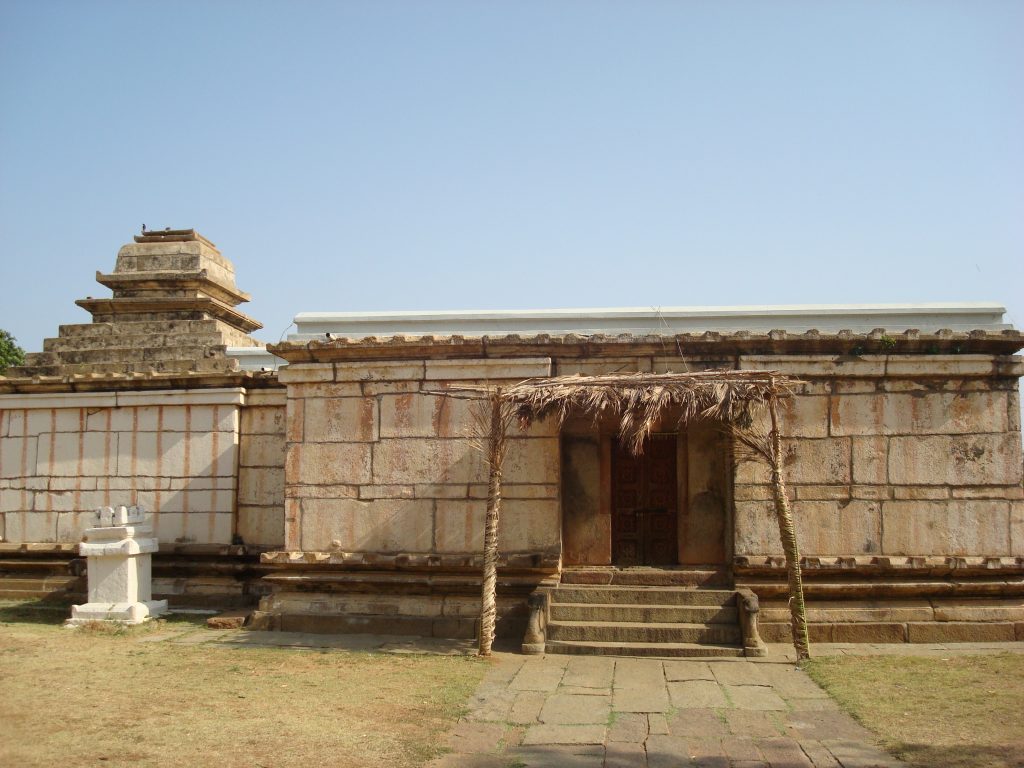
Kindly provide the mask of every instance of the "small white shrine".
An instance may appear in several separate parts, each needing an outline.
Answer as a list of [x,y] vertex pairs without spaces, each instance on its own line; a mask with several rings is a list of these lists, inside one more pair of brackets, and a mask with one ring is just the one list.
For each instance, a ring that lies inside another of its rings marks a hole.
[[73,605],[71,617],[66,624],[75,625],[93,621],[104,621],[138,624],[167,612],[167,600],[152,600],[152,554],[158,550],[158,541],[150,524],[145,521],[144,508],[119,506],[115,508],[106,507],[96,510],[94,526],[86,530],[79,548],[79,554],[87,558],[88,602],[83,605]]

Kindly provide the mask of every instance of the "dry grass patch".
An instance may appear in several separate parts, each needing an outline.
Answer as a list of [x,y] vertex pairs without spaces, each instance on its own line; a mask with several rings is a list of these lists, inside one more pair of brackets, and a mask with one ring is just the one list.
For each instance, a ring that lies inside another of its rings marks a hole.
[[[178,766],[414,766],[439,753],[445,737],[486,668],[486,663],[467,657],[412,656],[141,642],[176,627],[166,624],[129,629],[69,630],[37,620],[27,621],[16,611],[0,614],[0,765],[69,767],[89,765]],[[183,635],[207,630],[178,626]]]
[[821,658],[807,663],[806,671],[838,701],[840,705],[880,737],[892,753],[916,766],[952,768],[1018,768],[1024,765],[1024,721],[1020,712],[1024,698],[1024,654],[993,655],[937,657],[878,656]]

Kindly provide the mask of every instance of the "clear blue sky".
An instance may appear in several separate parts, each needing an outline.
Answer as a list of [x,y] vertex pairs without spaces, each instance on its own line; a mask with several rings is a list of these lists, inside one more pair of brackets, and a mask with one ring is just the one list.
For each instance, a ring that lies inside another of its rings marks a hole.
[[117,250],[141,227],[196,227],[236,263],[239,286],[255,297],[244,309],[266,325],[259,337],[275,341],[298,311],[995,300],[1007,304],[1018,327],[1024,317],[1024,2],[474,2],[64,2],[3,0],[0,9],[0,221],[3,285],[0,324],[33,351],[63,323],[89,321],[74,299],[108,292],[93,282],[95,270],[112,271]]

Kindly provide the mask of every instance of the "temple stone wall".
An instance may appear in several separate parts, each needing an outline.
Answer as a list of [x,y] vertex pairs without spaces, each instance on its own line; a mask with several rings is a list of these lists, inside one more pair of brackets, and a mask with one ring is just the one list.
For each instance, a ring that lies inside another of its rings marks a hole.
[[[390,362],[293,364],[280,372],[280,380],[288,384],[287,427],[285,547],[294,550],[373,555],[428,554],[440,557],[478,555],[482,542],[487,490],[487,473],[483,456],[469,441],[475,404],[455,389],[460,386],[508,384],[551,373],[547,357],[511,360],[419,360]],[[560,549],[559,444],[556,424],[537,424],[526,433],[512,429],[505,465],[500,549],[505,554],[528,553],[557,561]]]
[[[785,465],[803,555],[873,555],[1024,556],[1024,502],[1018,385],[1016,375],[994,375],[994,359],[985,355],[850,357],[751,357],[740,360],[744,367],[773,369],[799,376],[805,381],[799,394],[788,403],[783,414]],[[736,555],[781,554],[765,465],[742,461],[735,468]]]
[[236,497],[241,408],[245,391],[239,388],[184,391],[148,391],[7,395],[0,396],[0,531],[4,543],[78,543],[96,507],[115,505],[140,505],[151,513],[155,532],[163,544],[228,544],[232,542]]
[[263,548],[280,548],[284,541],[284,461],[285,453],[286,399],[284,389],[250,391],[240,414],[240,438],[238,481],[238,517],[237,532],[245,544]]

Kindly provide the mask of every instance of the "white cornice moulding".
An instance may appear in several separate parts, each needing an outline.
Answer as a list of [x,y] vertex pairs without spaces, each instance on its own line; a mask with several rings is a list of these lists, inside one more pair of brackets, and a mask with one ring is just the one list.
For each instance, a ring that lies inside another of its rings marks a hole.
[[109,392],[73,392],[58,394],[45,393],[33,394],[0,394],[0,410],[21,409],[40,409],[85,408],[94,409],[124,407],[203,405],[245,405],[246,391],[242,388],[217,388],[201,390],[165,390]]

